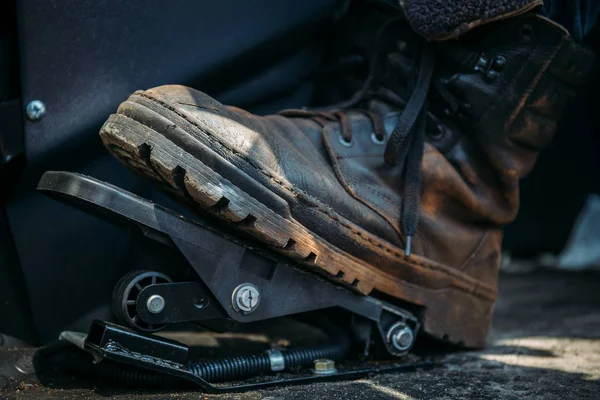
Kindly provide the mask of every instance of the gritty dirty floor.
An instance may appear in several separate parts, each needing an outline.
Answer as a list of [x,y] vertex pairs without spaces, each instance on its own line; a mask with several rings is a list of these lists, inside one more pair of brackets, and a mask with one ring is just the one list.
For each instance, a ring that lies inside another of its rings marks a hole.
[[23,350],[0,349],[0,399],[96,399],[107,398],[124,400],[169,399],[250,399],[262,400],[295,399],[301,400],[334,399],[507,399],[600,399],[600,274],[569,274],[553,272],[539,272],[531,274],[501,276],[501,297],[496,307],[494,325],[487,348],[482,351],[460,352],[434,356],[435,360],[441,362],[441,366],[430,370],[397,374],[386,374],[356,381],[316,384],[237,394],[213,396],[195,392],[170,392],[166,393],[123,391],[96,388],[92,386],[71,388],[49,388],[37,383],[34,375],[21,373],[17,369],[27,372],[29,365],[23,365]]

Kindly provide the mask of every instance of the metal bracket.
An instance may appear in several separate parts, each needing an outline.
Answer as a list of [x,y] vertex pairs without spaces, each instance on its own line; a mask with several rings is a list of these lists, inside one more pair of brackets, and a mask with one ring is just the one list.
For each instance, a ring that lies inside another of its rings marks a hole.
[[[155,325],[182,322],[207,320],[214,319],[225,318],[226,316],[219,304],[215,301],[210,293],[203,286],[200,282],[184,282],[180,283],[168,283],[151,285],[143,289],[138,296],[138,301],[136,305],[138,315],[147,323]],[[149,299],[154,296],[159,296],[164,303],[163,309],[158,312],[151,312],[147,305]]]
[[385,363],[359,364],[344,364],[338,365],[336,373],[327,375],[300,373],[288,374],[280,373],[274,376],[268,376],[237,382],[233,384],[213,384],[192,373],[187,363],[188,348],[183,345],[171,342],[165,339],[139,334],[116,325],[95,320],[85,341],[84,349],[95,356],[96,360],[107,359],[144,369],[151,370],[182,378],[192,382],[208,393],[220,393],[239,392],[271,388],[277,386],[306,384],[318,382],[357,379],[377,373],[404,372],[433,368],[434,364],[428,360],[414,363]]
[[[295,267],[289,260],[260,247],[250,247],[233,237],[227,236],[204,223],[187,219],[149,201],[114,186],[83,175],[66,172],[46,172],[38,185],[38,190],[93,214],[120,224],[126,223],[139,229],[151,239],[172,244],[184,257],[199,277],[202,285],[193,286],[186,284],[174,291],[172,284],[150,285],[141,292],[136,305],[139,314],[148,324],[183,321],[192,321],[228,317],[240,323],[246,323],[312,311],[338,307],[377,324],[380,338],[390,355],[403,355],[409,351],[420,326],[418,319],[408,311],[377,299],[352,292],[346,288],[332,283],[317,275]],[[168,312],[150,313],[145,305],[149,298],[160,293],[166,305],[172,301],[180,305]],[[398,323],[412,331],[413,341],[407,346],[394,345],[398,341],[390,329],[398,330]],[[197,291],[203,290],[203,285],[209,290],[200,297],[213,299],[210,307],[192,307]],[[237,298],[238,294],[244,296],[239,287],[252,288],[246,293],[249,299]]]

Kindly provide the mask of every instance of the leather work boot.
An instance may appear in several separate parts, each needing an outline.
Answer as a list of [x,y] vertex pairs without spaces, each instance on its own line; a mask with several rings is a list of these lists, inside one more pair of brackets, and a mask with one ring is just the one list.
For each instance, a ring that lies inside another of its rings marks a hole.
[[[564,28],[538,15],[527,14],[472,29],[457,40],[433,43],[411,34],[371,72],[364,86],[345,107],[370,104],[370,108],[349,109],[339,106],[325,110],[288,110],[272,116],[256,116],[237,108],[225,106],[202,92],[183,86],[163,86],[134,93],[103,126],[100,134],[106,147],[129,167],[157,181],[211,213],[299,263],[359,292],[415,306],[426,334],[470,347],[483,347],[497,293],[497,279],[501,250],[502,226],[515,218],[519,203],[519,180],[531,170],[540,150],[552,139],[558,119],[591,67],[590,53],[572,41]],[[398,17],[380,29],[379,34],[394,39],[395,25],[407,25]],[[373,47],[385,53],[389,48],[379,45]]]

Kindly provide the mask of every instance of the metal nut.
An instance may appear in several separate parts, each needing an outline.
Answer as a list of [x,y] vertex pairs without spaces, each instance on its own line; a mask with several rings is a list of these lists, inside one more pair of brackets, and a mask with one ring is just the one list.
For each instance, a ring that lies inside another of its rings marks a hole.
[[146,303],[147,308],[150,313],[154,314],[158,314],[164,310],[165,306],[165,301],[163,297],[159,295],[153,295],[148,298],[148,299]]
[[39,100],[33,100],[27,104],[26,109],[26,114],[28,118],[33,121],[40,120],[44,116],[46,112],[46,108],[43,102]]
[[335,374],[337,371],[334,360],[329,359],[316,359],[318,360],[314,360],[314,368],[312,372],[316,374],[323,375]]
[[245,283],[240,285],[233,291],[232,296],[232,305],[235,310],[242,313],[248,314],[256,310],[260,303],[261,298],[259,290],[255,285],[249,283]]

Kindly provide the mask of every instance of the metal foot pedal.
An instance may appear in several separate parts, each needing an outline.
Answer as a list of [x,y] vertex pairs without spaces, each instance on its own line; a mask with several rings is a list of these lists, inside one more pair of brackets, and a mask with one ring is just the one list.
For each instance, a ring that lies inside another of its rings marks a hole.
[[[116,284],[113,295],[113,308],[118,318],[133,330],[98,321],[91,329],[84,348],[98,356],[177,375],[195,382],[205,390],[214,391],[221,390],[191,372],[182,358],[165,357],[165,353],[155,354],[141,349],[163,348],[169,345],[158,337],[140,334],[155,332],[173,323],[189,322],[206,327],[223,327],[232,322],[242,324],[316,311],[337,310],[347,315],[362,357],[369,356],[374,345],[393,357],[407,354],[413,346],[420,326],[417,316],[407,310],[369,296],[363,296],[328,281],[316,274],[295,266],[291,261],[258,246],[249,246],[235,237],[224,234],[207,223],[191,220],[124,190],[93,178],[70,172],[46,172],[39,183],[38,190],[89,213],[121,225],[135,228],[155,246],[164,245],[175,251],[184,262],[152,267],[147,271],[128,273]],[[339,370],[328,378],[353,378],[361,374],[397,368],[415,368],[404,365]],[[316,375],[296,379],[286,378],[286,382],[301,383],[325,378]],[[262,382],[253,384],[253,388],[274,384]]]

